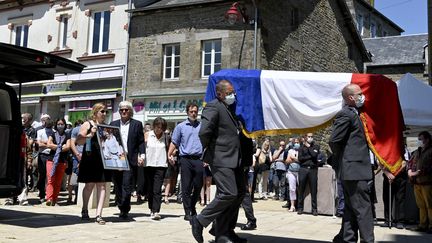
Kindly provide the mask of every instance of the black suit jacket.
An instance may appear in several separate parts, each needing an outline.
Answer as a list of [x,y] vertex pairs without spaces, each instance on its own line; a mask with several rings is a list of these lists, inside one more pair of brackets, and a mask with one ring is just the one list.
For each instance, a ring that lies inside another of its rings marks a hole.
[[[137,166],[138,156],[138,154],[144,154],[145,152],[144,136],[143,131],[143,126],[141,122],[133,119],[131,119],[130,122],[128,135],[127,148],[128,151],[127,156],[130,165],[135,166]],[[110,123],[110,125],[118,127],[120,127],[120,120],[115,120]]]
[[356,112],[355,108],[347,106],[344,106],[342,110],[338,112],[333,124],[333,131],[329,143],[333,153],[333,161],[338,177],[342,180],[371,180],[372,178],[371,163],[369,154],[369,150],[366,139],[364,129],[359,116]]
[[252,140],[244,136],[241,132],[240,124],[237,117],[227,107],[224,103],[216,99],[206,104],[202,114],[201,128],[199,133],[199,137],[203,147],[205,150],[203,156],[203,161],[215,167],[234,168],[251,164],[252,160]]

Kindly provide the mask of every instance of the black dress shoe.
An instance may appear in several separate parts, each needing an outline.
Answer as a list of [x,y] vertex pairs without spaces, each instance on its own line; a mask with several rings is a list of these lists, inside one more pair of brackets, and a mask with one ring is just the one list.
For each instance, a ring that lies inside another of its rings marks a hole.
[[187,214],[187,215],[184,216],[184,220],[187,221],[191,221],[191,216]]
[[231,240],[229,237],[225,236],[219,236],[216,241],[216,243],[235,243],[235,241]]
[[195,239],[198,243],[203,243],[204,241],[202,234],[203,228],[203,227],[196,217],[197,216],[192,216],[191,220],[190,221],[192,229],[192,234]]
[[336,215],[335,216],[339,218],[342,218],[343,217],[343,213],[338,213],[340,212],[336,213]]
[[298,216],[299,215],[303,214],[303,209],[298,209],[297,212]]
[[119,217],[122,219],[127,219],[128,217],[128,213],[124,212],[120,212]]
[[256,229],[257,226],[256,223],[252,222],[249,221],[249,222],[241,227],[241,230],[252,230]]
[[313,216],[318,216],[318,211],[317,210],[313,210],[312,212]]

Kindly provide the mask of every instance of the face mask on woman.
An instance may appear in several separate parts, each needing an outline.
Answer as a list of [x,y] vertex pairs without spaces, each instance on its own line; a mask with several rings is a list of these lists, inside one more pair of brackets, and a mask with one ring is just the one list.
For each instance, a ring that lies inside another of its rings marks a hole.
[[299,143],[295,143],[293,147],[294,147],[294,149],[298,150],[300,148],[300,144]]
[[57,131],[61,133],[64,132],[65,129],[65,125],[57,125]]

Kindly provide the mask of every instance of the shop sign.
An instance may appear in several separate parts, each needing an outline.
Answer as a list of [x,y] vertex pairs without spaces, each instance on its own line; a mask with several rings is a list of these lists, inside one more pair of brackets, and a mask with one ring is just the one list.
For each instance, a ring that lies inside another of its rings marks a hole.
[[42,87],[42,93],[44,94],[48,94],[58,92],[68,91],[71,90],[71,86],[72,82],[56,82],[58,83],[53,83],[43,84]]
[[186,113],[186,105],[191,102],[193,102],[197,104],[199,109],[199,111],[201,111],[203,107],[203,99],[192,98],[188,99],[182,98],[184,99],[168,99],[150,100],[146,100],[145,106],[147,115],[148,114],[170,113]]

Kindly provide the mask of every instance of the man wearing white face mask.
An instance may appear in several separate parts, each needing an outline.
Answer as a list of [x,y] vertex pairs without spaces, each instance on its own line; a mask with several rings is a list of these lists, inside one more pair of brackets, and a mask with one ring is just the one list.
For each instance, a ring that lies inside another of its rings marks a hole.
[[216,238],[216,242],[247,242],[247,240],[240,237],[234,232],[237,220],[240,205],[246,192],[246,186],[243,167],[252,165],[252,153],[253,149],[252,140],[244,136],[242,132],[242,126],[235,112],[235,91],[232,83],[226,80],[222,80],[217,83],[216,88],[217,99],[210,101],[203,110],[201,128],[199,133],[199,137],[204,150],[203,160],[209,164],[217,189],[217,193],[214,199],[203,209],[199,215],[192,217],[191,222],[193,236],[197,242],[203,242],[202,229],[214,221],[214,234]]
[[374,242],[374,230],[371,198],[372,172],[371,163],[369,155],[369,148],[367,142],[363,125],[360,118],[360,109],[364,104],[365,98],[360,87],[355,84],[349,84],[343,88],[342,95],[345,105],[338,113],[335,118],[332,129],[333,131],[329,143],[333,153],[333,165],[338,177],[342,182],[345,204],[341,230],[337,236],[333,239],[333,242],[358,242],[360,232],[360,242]]
[[298,151],[298,160],[300,164],[300,168],[298,174],[299,185],[298,194],[298,209],[297,213],[302,215],[303,211],[306,185],[309,184],[311,195],[312,213],[314,216],[318,216],[317,203],[317,198],[318,176],[318,156],[320,153],[320,149],[319,145],[315,143],[313,137],[313,133],[307,133],[304,139],[305,141]]

